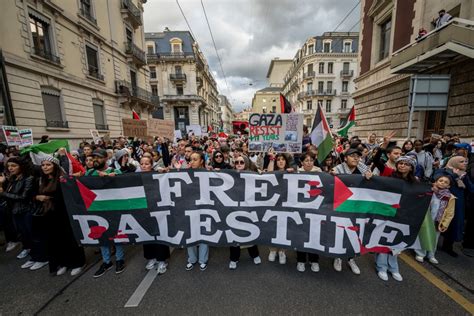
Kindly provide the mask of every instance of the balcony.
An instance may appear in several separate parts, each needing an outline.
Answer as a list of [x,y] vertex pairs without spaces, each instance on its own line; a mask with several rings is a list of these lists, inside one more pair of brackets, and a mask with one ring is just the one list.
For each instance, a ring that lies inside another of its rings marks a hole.
[[292,90],[298,87],[299,84],[297,80],[296,80],[291,84],[290,89],[291,90]]
[[46,120],[46,125],[47,127],[58,128],[69,128],[68,121],[66,121]]
[[298,94],[298,98],[299,100],[302,99],[314,96],[315,94],[316,96],[316,91],[314,90],[306,90],[308,91],[301,92]]
[[121,8],[122,16],[128,20],[132,25],[135,29],[142,25],[141,11],[140,10],[132,1],[133,0],[122,0],[121,4]]
[[199,101],[203,103],[203,104],[207,104],[207,102],[201,96],[195,95],[179,95],[175,94],[177,95],[165,95],[162,97],[162,101],[166,102],[175,101]]
[[400,49],[392,54],[391,63],[391,73],[420,73],[425,72],[429,69],[452,61],[460,57],[474,58],[474,21],[457,18],[455,18],[441,27],[430,32],[418,40]]
[[314,78],[315,76],[315,72],[313,71],[309,72],[303,74],[303,79],[307,79]]
[[170,79],[170,81],[177,82],[186,82],[187,79],[186,74],[178,73],[174,73],[176,74],[171,74],[169,75]]
[[97,25],[97,21],[95,17],[92,15],[90,10],[86,10],[86,9],[81,7],[80,10],[80,12],[81,16],[85,18],[90,22],[96,25]]
[[138,47],[138,46],[131,42],[126,42],[124,43],[125,47],[125,52],[132,61],[135,64],[140,67],[145,65],[146,63],[146,53]]
[[348,91],[341,91],[341,96],[349,96],[352,94]]
[[341,77],[345,78],[349,78],[353,77],[354,73],[354,71],[352,70],[341,70],[340,75]]
[[[177,61],[190,60],[194,60],[195,58],[194,53],[184,52],[172,52],[168,53],[164,53],[148,54],[147,57],[149,62],[166,61]],[[196,59],[197,64],[199,59]]]
[[109,126],[106,124],[97,124],[96,122],[95,126],[97,130],[109,130]]
[[100,72],[98,68],[98,67],[92,65],[88,65],[88,75],[94,78],[99,80],[104,81],[104,77]]
[[136,86],[132,86],[132,84],[126,81],[122,80],[116,80],[116,91],[117,93],[130,99],[131,102],[145,103],[149,105],[155,106],[159,106],[159,99],[157,96],[153,96],[152,93],[142,88]]
[[334,89],[328,89],[324,90],[325,89],[321,90],[317,90],[316,93],[317,96],[335,96],[336,94],[336,90]]
[[38,48],[39,47],[34,47],[34,54],[48,60],[49,61],[56,64],[60,64],[60,58],[50,52],[45,51]]
[[338,109],[337,110],[337,115],[341,116],[339,117],[344,117],[348,115],[351,109],[349,108],[340,108]]
[[317,110],[313,109],[305,109],[302,111],[304,113],[302,114],[309,115],[315,114],[315,111]]

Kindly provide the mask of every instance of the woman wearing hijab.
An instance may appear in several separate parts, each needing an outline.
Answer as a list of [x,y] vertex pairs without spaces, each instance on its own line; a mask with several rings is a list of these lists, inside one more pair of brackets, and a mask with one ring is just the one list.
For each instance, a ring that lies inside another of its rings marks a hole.
[[229,165],[229,164],[224,161],[224,157],[223,153],[219,150],[215,150],[212,156],[211,165],[214,170],[231,169],[233,168]]

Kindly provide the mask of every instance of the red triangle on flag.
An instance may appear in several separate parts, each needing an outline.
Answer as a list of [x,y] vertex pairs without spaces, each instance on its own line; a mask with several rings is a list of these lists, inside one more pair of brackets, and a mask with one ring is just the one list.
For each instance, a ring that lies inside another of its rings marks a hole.
[[86,186],[76,179],[76,183],[78,187],[80,193],[86,207],[87,210],[91,205],[97,196],[93,191],[86,187]]
[[132,116],[134,120],[140,120],[140,118],[138,114],[135,110],[132,110]]
[[350,191],[348,187],[336,176],[334,178],[334,210],[351,196],[353,195],[352,191]]

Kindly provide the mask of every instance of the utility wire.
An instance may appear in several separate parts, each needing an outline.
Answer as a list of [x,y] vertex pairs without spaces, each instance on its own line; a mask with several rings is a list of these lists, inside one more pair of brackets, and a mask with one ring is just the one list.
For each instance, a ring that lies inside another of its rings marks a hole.
[[337,30],[341,25],[349,16],[359,5],[361,1],[362,0],[359,0],[356,4],[346,15],[339,24],[335,27],[334,32],[338,31]]
[[183,10],[182,9],[178,1],[179,0],[176,0],[176,2],[180,10],[187,25],[191,34],[196,42],[197,42],[197,38],[196,38],[186,17]]

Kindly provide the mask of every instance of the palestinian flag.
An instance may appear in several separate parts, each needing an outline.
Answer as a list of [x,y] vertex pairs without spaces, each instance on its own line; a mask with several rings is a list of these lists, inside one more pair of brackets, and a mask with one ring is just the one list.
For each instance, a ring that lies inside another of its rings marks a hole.
[[291,104],[286,98],[283,94],[280,93],[280,99],[281,113],[290,113],[292,112],[292,108]]
[[[138,182],[142,178],[136,177],[130,177],[130,181],[127,182],[127,187],[117,187],[116,182],[112,179],[108,182],[106,187],[94,187],[95,178],[81,179],[82,182],[76,179],[77,185],[85,206],[88,211],[128,211],[148,208],[145,192],[143,184]],[[87,181],[87,185],[82,183]]]
[[355,125],[355,106],[353,106],[350,111],[343,124],[341,124],[341,126],[337,131],[337,133],[338,135],[346,137],[350,128]]
[[312,131],[310,135],[312,144],[318,147],[318,155],[317,160],[321,163],[325,160],[333,148],[333,142],[329,126],[319,103],[318,106],[312,127]]
[[391,192],[383,190],[383,188],[370,188],[352,187],[348,187],[337,175],[334,179],[334,210],[338,212],[357,213],[363,213],[376,214],[384,216],[394,217],[400,207],[401,193]]
[[132,110],[132,118],[135,120],[140,120],[140,116],[138,114],[135,110]]

